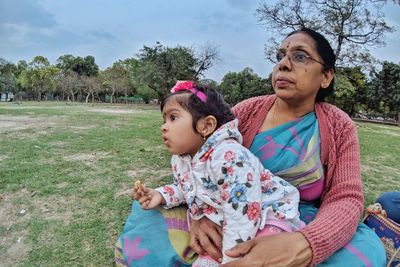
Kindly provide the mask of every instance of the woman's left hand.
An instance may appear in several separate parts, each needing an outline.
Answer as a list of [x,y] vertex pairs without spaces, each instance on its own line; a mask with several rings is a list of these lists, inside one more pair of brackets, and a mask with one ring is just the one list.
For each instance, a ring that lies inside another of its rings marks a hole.
[[296,232],[294,233],[285,233],[269,236],[257,237],[249,241],[240,244],[229,250],[225,251],[226,255],[235,258],[243,256],[241,258],[225,264],[222,264],[221,267],[241,267],[245,266],[264,267],[270,266],[279,267],[303,267],[308,266],[312,258],[312,252],[307,240],[305,238],[301,233]]

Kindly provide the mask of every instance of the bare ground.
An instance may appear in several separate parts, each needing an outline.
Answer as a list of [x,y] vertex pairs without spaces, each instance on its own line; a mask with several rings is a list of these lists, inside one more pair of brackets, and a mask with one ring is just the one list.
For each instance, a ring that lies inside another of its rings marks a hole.
[[[69,197],[59,197],[42,198],[36,197],[35,192],[30,192],[25,189],[13,193],[0,195],[0,227],[4,229],[0,242],[0,247],[5,248],[4,250],[0,250],[0,257],[1,259],[0,266],[14,266],[19,262],[24,260],[32,249],[31,245],[27,241],[27,232],[24,227],[32,218],[33,215],[45,220],[56,220],[64,224],[68,224],[73,214],[80,213],[76,210],[72,211],[71,207],[76,206],[77,201],[73,196]],[[51,236],[47,236],[42,238],[51,238]]]

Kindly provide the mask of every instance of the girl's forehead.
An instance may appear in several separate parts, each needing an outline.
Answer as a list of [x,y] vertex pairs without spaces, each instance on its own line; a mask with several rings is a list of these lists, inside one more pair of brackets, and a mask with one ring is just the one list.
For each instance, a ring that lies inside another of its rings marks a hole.
[[174,99],[172,98],[173,97],[169,98],[167,102],[165,104],[163,108],[163,111],[173,108],[180,107],[180,104],[176,101],[178,100]]
[[183,106],[181,105],[186,101],[188,101],[188,98],[190,94],[176,94],[178,95],[173,95],[168,98],[163,107],[163,112],[167,112],[171,110],[184,110]]

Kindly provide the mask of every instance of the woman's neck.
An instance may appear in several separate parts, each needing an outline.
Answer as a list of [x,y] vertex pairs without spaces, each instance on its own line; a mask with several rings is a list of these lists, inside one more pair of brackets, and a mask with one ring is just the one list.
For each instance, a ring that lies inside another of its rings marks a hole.
[[271,109],[275,114],[275,117],[278,117],[287,118],[291,120],[301,117],[313,111],[315,106],[315,102],[287,102],[277,97]]
[[274,128],[287,122],[292,121],[307,114],[308,113],[313,111],[315,103],[314,102],[308,103],[293,103],[287,102],[279,98],[277,98],[267,114],[266,118],[265,118],[260,130],[265,131]]

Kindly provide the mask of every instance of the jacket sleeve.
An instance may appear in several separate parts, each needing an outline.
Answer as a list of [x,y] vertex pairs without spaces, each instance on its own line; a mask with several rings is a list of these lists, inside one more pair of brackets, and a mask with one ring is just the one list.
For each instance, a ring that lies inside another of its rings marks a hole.
[[166,203],[165,205],[162,205],[163,208],[168,209],[178,206],[185,203],[185,200],[184,195],[179,185],[178,185],[174,183],[172,184],[163,186],[155,189],[156,190],[161,193]]
[[[162,186],[161,187],[154,189],[161,193],[166,203],[165,205],[162,205],[162,207],[167,209],[175,207],[180,205],[186,203],[185,196],[181,186],[180,187],[179,181],[177,175],[178,175],[174,170],[173,173],[173,183],[168,185]],[[176,164],[174,161],[174,156],[171,160],[172,165]]]
[[335,117],[336,124],[331,126],[329,137],[329,144],[328,164],[325,179],[328,184],[325,185],[325,190],[322,196],[320,208],[314,220],[301,231],[309,242],[313,253],[312,266],[316,265],[327,258],[351,240],[357,228],[359,219],[363,210],[363,198],[361,177],[359,143],[355,126],[351,119],[346,116]]
[[292,232],[302,228],[306,225],[300,220],[299,213],[299,203],[300,199],[299,192],[295,187],[281,178],[272,174],[269,170],[263,170],[261,174],[261,186],[264,197],[263,198],[262,206],[265,216],[263,216],[261,225],[272,225],[278,227],[287,232]]
[[223,149],[215,149],[212,155],[211,166],[221,199],[221,204],[224,216],[222,224],[223,230],[222,250],[223,254],[223,263],[233,260],[224,254],[225,251],[244,241],[254,238],[259,228],[261,217],[261,192],[258,168],[254,168],[254,164],[246,154],[246,151],[241,149],[241,145],[225,145]]

